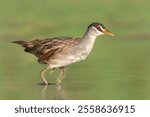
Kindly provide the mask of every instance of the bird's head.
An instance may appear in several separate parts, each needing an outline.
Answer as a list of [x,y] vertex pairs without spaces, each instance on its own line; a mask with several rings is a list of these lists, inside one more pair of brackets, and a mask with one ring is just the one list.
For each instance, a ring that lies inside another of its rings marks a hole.
[[113,32],[112,34],[107,28],[106,29],[104,25],[100,23],[95,22],[93,23],[88,26],[88,31],[90,31],[93,35],[97,35],[98,36],[104,34],[112,36],[114,36]]

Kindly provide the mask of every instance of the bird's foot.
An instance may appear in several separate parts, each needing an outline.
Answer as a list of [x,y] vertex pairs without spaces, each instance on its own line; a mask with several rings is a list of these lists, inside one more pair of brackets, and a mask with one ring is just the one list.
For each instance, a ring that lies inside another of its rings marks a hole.
[[48,84],[44,83],[38,83],[38,85],[46,86],[47,85],[56,85],[56,83],[46,83]]
[[44,83],[38,83],[38,85],[49,85],[51,83],[46,83],[42,82]]
[[57,85],[61,84],[61,80],[57,80],[56,82],[56,86]]

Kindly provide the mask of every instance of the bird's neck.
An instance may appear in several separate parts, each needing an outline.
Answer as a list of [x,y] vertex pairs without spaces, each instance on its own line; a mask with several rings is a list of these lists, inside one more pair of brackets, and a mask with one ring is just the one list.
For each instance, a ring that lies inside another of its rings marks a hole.
[[99,35],[94,33],[96,32],[92,31],[94,32],[87,30],[82,38],[79,43],[75,48],[75,56],[76,54],[78,58],[79,56],[79,60],[84,60],[90,53],[94,45],[94,43],[96,39],[96,37]]
[[84,35],[82,39],[81,38],[81,43],[85,43],[83,44],[88,46],[89,45],[90,46],[91,45],[92,47],[95,41],[97,39],[95,38],[99,35],[97,34],[93,31],[91,31],[87,30]]

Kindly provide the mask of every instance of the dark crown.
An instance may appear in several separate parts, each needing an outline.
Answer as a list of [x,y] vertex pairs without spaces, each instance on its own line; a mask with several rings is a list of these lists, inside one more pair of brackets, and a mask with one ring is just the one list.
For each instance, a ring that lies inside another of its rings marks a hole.
[[104,30],[105,28],[105,26],[103,24],[96,22],[92,23],[88,26],[88,30],[90,27],[94,27],[98,30],[101,31],[101,27],[100,29],[101,26]]

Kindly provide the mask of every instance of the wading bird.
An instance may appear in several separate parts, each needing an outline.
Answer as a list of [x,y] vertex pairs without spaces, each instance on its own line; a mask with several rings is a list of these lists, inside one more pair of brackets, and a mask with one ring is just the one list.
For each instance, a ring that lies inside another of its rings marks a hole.
[[24,47],[25,48],[24,51],[35,55],[38,59],[38,62],[42,64],[46,64],[48,65],[45,69],[41,71],[40,75],[45,84],[48,85],[48,83],[44,76],[44,73],[49,69],[51,69],[51,74],[55,69],[56,68],[60,68],[61,70],[60,74],[57,80],[56,79],[56,84],[60,84],[62,80],[65,76],[65,67],[73,63],[78,62],[82,60],[85,60],[90,53],[93,47],[96,37],[100,35],[106,34],[112,36],[114,35],[104,26],[104,25],[100,23],[95,22],[91,24],[90,24],[87,29],[85,33],[82,38],[63,37],[58,37],[45,39],[43,40],[37,39],[30,41],[14,41],[11,43],[16,43]]

